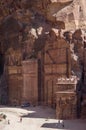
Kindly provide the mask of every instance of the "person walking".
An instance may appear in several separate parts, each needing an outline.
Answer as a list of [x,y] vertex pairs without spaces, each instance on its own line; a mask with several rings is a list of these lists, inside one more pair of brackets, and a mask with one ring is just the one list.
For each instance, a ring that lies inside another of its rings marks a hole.
[[62,126],[64,129],[64,121],[62,121]]
[[10,120],[8,120],[8,124],[10,124]]
[[22,122],[22,117],[20,117],[20,122]]
[[58,120],[58,126],[60,129],[60,120]]
[[60,120],[58,120],[58,124],[60,124]]

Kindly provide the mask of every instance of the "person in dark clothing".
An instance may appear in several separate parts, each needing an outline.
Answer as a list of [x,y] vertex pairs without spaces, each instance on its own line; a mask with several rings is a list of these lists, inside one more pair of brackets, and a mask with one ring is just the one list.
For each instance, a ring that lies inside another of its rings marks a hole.
[[22,122],[22,117],[20,117],[20,122]]
[[62,121],[62,126],[64,129],[64,121]]
[[10,120],[8,120],[8,124],[10,124]]

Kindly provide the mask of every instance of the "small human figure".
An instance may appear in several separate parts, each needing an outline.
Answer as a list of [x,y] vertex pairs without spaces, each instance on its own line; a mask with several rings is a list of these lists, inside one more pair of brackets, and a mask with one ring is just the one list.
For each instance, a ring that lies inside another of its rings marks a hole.
[[8,120],[8,124],[10,124],[10,120]]
[[22,122],[22,117],[20,117],[20,122]]
[[64,129],[64,121],[62,121],[62,126]]
[[58,120],[58,127],[60,127],[60,120]]
[[58,124],[60,124],[60,120],[58,120]]

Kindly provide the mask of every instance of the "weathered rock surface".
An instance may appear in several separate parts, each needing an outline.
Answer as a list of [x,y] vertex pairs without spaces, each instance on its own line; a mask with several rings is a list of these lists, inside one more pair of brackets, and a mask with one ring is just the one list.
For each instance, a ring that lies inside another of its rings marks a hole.
[[[22,60],[25,60],[33,58],[33,59],[37,58],[40,62],[41,65],[40,70],[41,76],[44,72],[43,66],[44,64],[44,50],[45,46],[49,45],[49,46],[52,50],[55,43],[55,47],[60,48],[64,47],[64,44],[67,44],[68,48],[70,48],[71,56],[66,62],[71,61],[71,67],[69,67],[67,62],[67,66],[61,68],[61,65],[60,67],[61,71],[65,70],[62,68],[68,68],[64,71],[70,69],[70,75],[74,75],[78,77],[80,81],[80,85],[86,86],[86,79],[85,81],[86,75],[85,64],[84,60],[86,56],[86,31],[86,12],[85,8],[86,2],[85,0],[36,0],[5,0],[1,0],[0,3],[0,40],[1,38],[0,45],[0,56],[4,55],[4,60],[1,64],[1,67],[4,63],[6,66],[10,66],[12,67],[17,66],[21,67],[22,65]],[[53,51],[53,56],[55,59],[55,63],[56,61],[56,56],[57,52]],[[56,69],[55,65],[52,65],[53,67],[49,66],[51,71],[51,67],[56,72],[55,68]],[[43,83],[42,82],[42,86],[41,90],[43,90]],[[40,80],[44,80],[42,76]],[[66,51],[64,55],[66,58]],[[48,59],[50,57],[49,53],[48,55]],[[2,76],[2,69],[0,73]],[[83,89],[85,92],[85,87]],[[81,89],[81,86],[78,88]],[[63,60],[63,56],[62,59],[60,60]]]

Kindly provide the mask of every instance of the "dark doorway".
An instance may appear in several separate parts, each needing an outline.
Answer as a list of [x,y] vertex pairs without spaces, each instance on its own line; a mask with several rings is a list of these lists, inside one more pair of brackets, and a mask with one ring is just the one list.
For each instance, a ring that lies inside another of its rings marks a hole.
[[0,78],[3,73],[4,69],[4,54],[0,53]]

